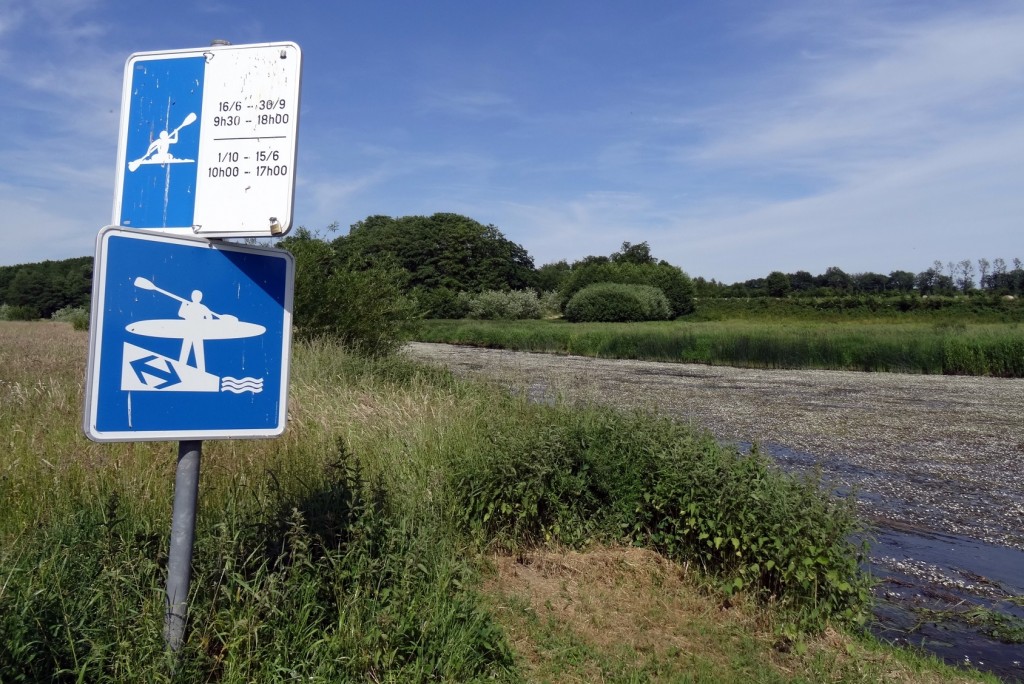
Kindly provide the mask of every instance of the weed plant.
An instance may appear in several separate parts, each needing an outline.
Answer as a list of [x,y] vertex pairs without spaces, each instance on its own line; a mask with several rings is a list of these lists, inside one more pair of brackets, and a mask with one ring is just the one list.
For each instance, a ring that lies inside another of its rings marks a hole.
[[596,541],[649,546],[678,561],[696,563],[728,593],[744,588],[788,612],[801,627],[818,629],[829,619],[864,621],[869,585],[859,568],[865,550],[849,541],[860,531],[850,500],[828,498],[818,479],[795,479],[772,468],[769,460],[756,452],[746,455],[668,420],[642,414],[627,415],[596,407],[585,410],[524,406],[516,413],[521,429],[510,429],[508,417],[481,426],[481,440],[464,452],[456,466],[457,490],[462,495],[461,522],[483,542],[513,548],[551,542],[580,548]]

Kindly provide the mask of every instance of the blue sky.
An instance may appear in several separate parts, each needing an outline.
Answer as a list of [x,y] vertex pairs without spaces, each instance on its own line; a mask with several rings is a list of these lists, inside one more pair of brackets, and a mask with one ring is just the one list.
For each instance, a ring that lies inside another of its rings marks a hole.
[[927,269],[934,261],[1024,256],[1024,2],[943,1],[617,2],[513,2],[426,0],[396,2],[137,2],[74,0],[0,0],[0,213],[5,219],[0,265],[92,255],[97,231],[111,220],[123,67],[132,52],[201,47],[218,37],[241,44],[292,40],[302,46],[304,63],[294,222],[312,229],[349,225],[372,214],[403,215],[451,211],[493,224],[541,263],[614,252],[623,241],[649,241],[653,253],[694,275],[732,283],[778,270],[820,273],[833,264],[849,272]]

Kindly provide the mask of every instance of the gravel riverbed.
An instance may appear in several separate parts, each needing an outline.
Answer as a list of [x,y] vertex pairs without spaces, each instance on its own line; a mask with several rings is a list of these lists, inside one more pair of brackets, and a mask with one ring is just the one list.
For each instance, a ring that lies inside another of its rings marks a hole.
[[538,401],[594,402],[629,409],[652,410],[710,431],[721,440],[740,444],[757,443],[773,453],[783,466],[798,469],[817,465],[840,488],[856,488],[862,513],[885,524],[956,534],[1024,551],[1024,379],[1013,379],[810,370],[768,370],[563,356],[412,342],[404,352],[413,359],[445,365],[457,375],[483,377]]

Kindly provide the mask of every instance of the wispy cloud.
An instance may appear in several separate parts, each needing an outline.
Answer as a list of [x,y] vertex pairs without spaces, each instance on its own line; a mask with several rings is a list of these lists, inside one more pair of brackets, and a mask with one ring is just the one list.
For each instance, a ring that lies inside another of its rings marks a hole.
[[[837,177],[872,160],[888,164],[894,153],[904,155],[930,152],[932,148],[971,133],[980,126],[1003,125],[1017,116],[1007,107],[1011,102],[1024,103],[1021,87],[1024,76],[1024,9],[1019,6],[998,15],[954,15],[896,26],[886,25],[860,26],[859,32],[871,30],[870,40],[863,35],[850,35],[836,56],[822,58],[794,79],[791,64],[774,76],[778,96],[759,90],[754,99],[743,95],[701,113],[686,115],[712,134],[708,144],[686,151],[689,158],[708,163],[789,165]],[[794,90],[790,78],[800,84]]]
[[421,106],[428,111],[464,117],[506,116],[514,112],[514,102],[512,98],[499,92],[482,90],[467,92],[453,92],[434,91],[422,97]]

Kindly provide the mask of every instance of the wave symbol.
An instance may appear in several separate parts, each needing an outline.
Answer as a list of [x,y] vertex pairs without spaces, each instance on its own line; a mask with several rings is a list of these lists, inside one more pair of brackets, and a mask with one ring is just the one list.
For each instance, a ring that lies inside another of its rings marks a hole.
[[258,393],[262,392],[263,386],[263,379],[247,377],[243,378],[235,378],[226,376],[221,379],[221,391],[225,391],[240,394],[244,392]]

